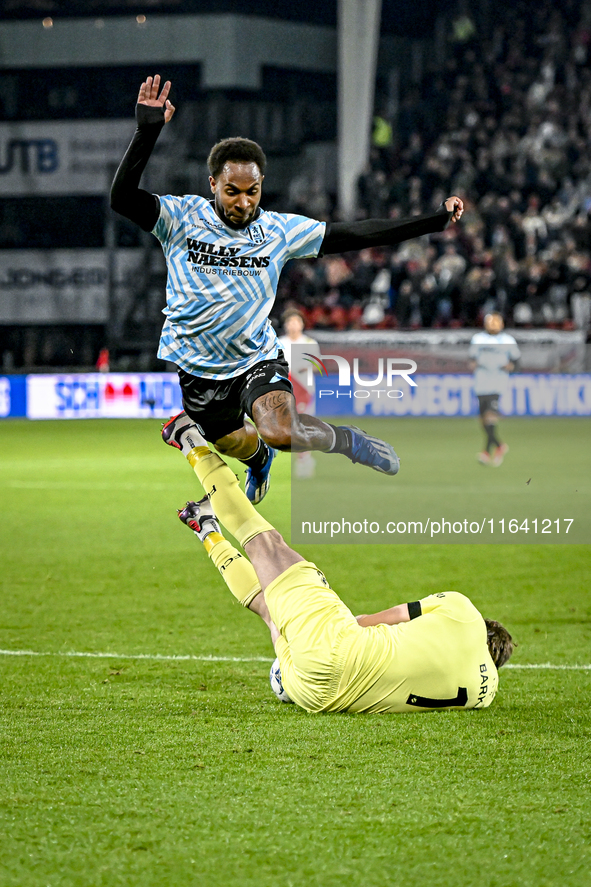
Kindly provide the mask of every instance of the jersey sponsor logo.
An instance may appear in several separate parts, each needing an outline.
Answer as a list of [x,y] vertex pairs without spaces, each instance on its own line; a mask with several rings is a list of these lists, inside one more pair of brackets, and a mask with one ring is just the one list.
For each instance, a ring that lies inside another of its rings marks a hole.
[[197,229],[200,229],[204,231],[208,231],[212,229],[213,229],[214,226],[200,221],[200,222],[193,221],[193,227]]
[[224,230],[224,226],[221,222],[219,223],[211,222],[206,219],[202,218],[198,215],[192,214],[191,218],[195,227],[204,229],[205,230],[212,230],[217,233],[218,232]]
[[193,238],[187,237],[188,262],[195,265],[203,265],[212,267],[246,268],[267,268],[270,262],[270,256],[239,256],[240,248],[200,241]]
[[265,235],[262,226],[259,224],[253,224],[248,227],[247,232],[252,242],[258,245],[263,243],[265,239]]

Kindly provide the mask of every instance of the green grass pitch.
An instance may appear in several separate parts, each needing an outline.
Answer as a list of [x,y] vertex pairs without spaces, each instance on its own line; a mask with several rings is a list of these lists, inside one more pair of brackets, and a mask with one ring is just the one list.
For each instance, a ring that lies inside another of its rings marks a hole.
[[[354,611],[365,612],[448,588],[466,592],[483,612],[506,623],[519,643],[513,665],[502,672],[500,691],[491,708],[483,712],[377,716],[313,716],[275,701],[266,678],[273,655],[263,624],[234,602],[192,535],[177,520],[175,510],[201,490],[183,457],[160,443],[158,422],[148,421],[4,422],[0,425],[1,579],[0,887],[342,887],[514,887],[585,887],[591,867],[591,608],[588,545],[301,545],[301,553],[317,562]],[[470,467],[481,437],[474,420],[403,420],[398,425],[406,442],[432,434],[436,459],[421,465],[421,485],[437,484],[446,444],[462,428]],[[289,536],[290,457],[280,456],[262,512]],[[541,466],[554,464],[565,424],[548,419],[532,421],[531,445]],[[72,656],[67,653],[105,653],[103,657]]]

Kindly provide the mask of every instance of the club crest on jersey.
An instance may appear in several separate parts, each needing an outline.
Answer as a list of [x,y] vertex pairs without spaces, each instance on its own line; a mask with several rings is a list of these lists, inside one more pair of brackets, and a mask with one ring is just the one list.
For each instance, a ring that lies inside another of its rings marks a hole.
[[253,243],[257,244],[261,244],[265,241],[265,236],[261,225],[256,223],[249,226],[248,230],[248,234]]

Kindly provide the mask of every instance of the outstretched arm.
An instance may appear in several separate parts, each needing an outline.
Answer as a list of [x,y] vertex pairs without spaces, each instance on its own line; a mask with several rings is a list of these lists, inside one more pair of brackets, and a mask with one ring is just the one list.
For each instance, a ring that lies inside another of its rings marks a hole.
[[381,624],[394,625],[404,622],[408,622],[412,619],[421,615],[421,606],[419,601],[401,604],[377,613],[366,615],[361,615],[356,617],[358,624],[363,627],[373,626]]
[[140,86],[136,108],[137,128],[133,138],[116,173],[111,190],[111,205],[112,209],[139,225],[144,231],[151,231],[158,220],[160,209],[159,200],[157,196],[139,188],[140,179],[162,128],[172,118],[175,108],[168,99],[171,83],[166,81],[159,95],[160,75],[149,77]]
[[407,240],[427,234],[443,231],[450,221],[458,221],[463,212],[463,201],[458,197],[454,196],[447,199],[435,213],[418,216],[403,220],[369,220],[332,223],[328,225],[319,255],[333,254],[379,246],[392,246]]

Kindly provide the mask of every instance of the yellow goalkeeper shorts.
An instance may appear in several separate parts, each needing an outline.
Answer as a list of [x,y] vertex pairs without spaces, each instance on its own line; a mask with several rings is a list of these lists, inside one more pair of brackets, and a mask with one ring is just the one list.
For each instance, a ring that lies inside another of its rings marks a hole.
[[312,562],[302,561],[289,568],[265,589],[265,598],[271,617],[281,634],[275,645],[280,664],[283,685],[292,700],[309,711],[323,711],[337,693],[344,666],[353,638],[362,631],[351,611],[330,587],[323,573]]

